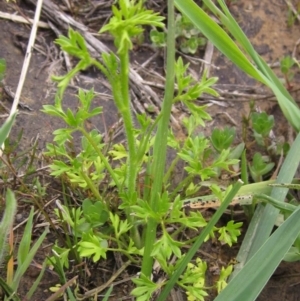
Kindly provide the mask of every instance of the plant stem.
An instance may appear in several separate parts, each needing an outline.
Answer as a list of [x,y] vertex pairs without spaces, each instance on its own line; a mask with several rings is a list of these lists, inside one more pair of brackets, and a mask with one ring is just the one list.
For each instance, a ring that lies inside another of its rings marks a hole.
[[179,183],[170,196],[171,199],[175,199],[175,198],[179,193],[182,190],[190,183],[195,176],[191,174],[188,175]]
[[82,170],[81,175],[84,179],[96,198],[100,201],[101,201],[107,205],[106,203],[101,196],[98,190],[95,186],[93,182],[90,178],[90,177],[87,176],[85,171]]
[[127,48],[120,55],[120,79],[122,99],[118,100],[119,102],[119,108],[124,124],[125,132],[127,140],[128,146],[127,176],[126,181],[127,188],[130,196],[135,190],[136,184],[137,170],[135,162],[136,152],[136,147],[133,122],[130,109],[129,86],[129,53]]
[[[154,213],[157,209],[158,205],[157,203],[162,190],[164,172],[165,168],[167,145],[167,137],[173,99],[174,94],[175,54],[175,33],[174,10],[174,0],[168,0],[168,26],[167,49],[167,75],[164,100],[162,106],[162,117],[159,122],[157,134],[154,145],[153,154],[153,164],[151,170],[151,175],[153,180],[153,184],[151,192],[150,205]],[[145,245],[142,267],[142,273],[149,278],[152,270],[153,260],[151,256],[156,237],[157,222],[153,218],[149,218],[146,230]]]
[[164,177],[164,184],[168,184],[167,183],[171,175],[174,170],[176,165],[180,159],[181,158],[177,155],[173,161],[172,162],[169,168]]
[[[120,53],[120,79],[121,91],[122,99],[119,99],[119,110],[122,116],[123,121],[128,145],[127,173],[126,176],[126,186],[128,190],[128,196],[130,199],[134,195],[136,188],[136,183],[137,173],[138,167],[136,163],[136,147],[134,131],[133,121],[130,108],[129,85],[129,53],[128,48]],[[127,218],[131,223],[133,227],[130,230],[132,238],[137,248],[141,248],[142,246],[140,235],[137,227],[134,222],[134,218],[131,214],[130,206],[125,210]]]

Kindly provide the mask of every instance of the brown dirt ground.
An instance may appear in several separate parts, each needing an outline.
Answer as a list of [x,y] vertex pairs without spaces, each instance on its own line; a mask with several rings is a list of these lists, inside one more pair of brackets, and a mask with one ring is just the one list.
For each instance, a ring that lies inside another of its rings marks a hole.
[[[288,9],[284,0],[239,0],[231,6],[231,10],[239,23],[258,51],[269,64],[276,62],[285,55],[291,54],[299,37],[299,26],[297,22],[291,27],[287,27],[287,17]],[[24,134],[19,148],[24,149],[30,145],[33,139],[38,137],[40,153],[45,147],[45,143],[51,141],[53,131],[61,125],[57,120],[43,114],[40,110],[44,104],[53,103],[55,90],[50,80],[50,75],[54,72],[61,72],[62,63],[58,66],[53,66],[58,57],[57,53],[53,52],[53,57],[46,58],[43,54],[34,51],[22,95],[22,101],[32,108],[32,111],[21,110],[13,130],[13,137],[23,128]],[[15,91],[17,86],[24,56],[22,45],[26,45],[30,30],[28,26],[6,20],[0,19],[0,57],[6,59],[8,68],[5,82]],[[286,301],[300,300],[300,263],[289,264],[282,262],[257,300],[262,301],[272,300],[277,301]],[[243,115],[248,113],[250,103],[241,101],[237,97],[236,101],[216,103],[208,108],[214,120],[206,127],[205,132],[209,133],[212,128],[218,126],[232,125],[232,119],[239,127]],[[211,69],[212,74],[219,77],[219,85],[232,84],[238,91],[241,86],[261,87],[226,60],[223,55],[215,51],[212,63],[219,69]],[[236,255],[237,249],[221,248],[212,244],[203,246],[202,254],[204,259],[208,261],[211,270],[222,261],[227,262]],[[259,108],[275,115],[276,126],[275,133],[278,137],[289,137],[290,130],[275,101],[262,100],[255,103]],[[54,241],[50,234],[48,241],[44,242],[45,249],[41,250],[24,278],[20,288],[20,296],[23,297],[39,272],[38,263],[42,263],[44,256],[49,250],[48,243]],[[117,122],[117,114],[112,102],[103,100],[98,96],[95,103],[104,107],[105,119],[94,125],[101,131]],[[48,270],[32,300],[45,300],[50,295],[48,288],[58,283],[58,277]],[[89,285],[100,286],[108,276],[107,267],[100,265],[91,270],[92,278]],[[39,30],[37,43],[45,52],[53,46],[54,35],[48,30]],[[149,57],[149,50],[141,47],[135,50],[134,58],[141,63]],[[119,300],[128,293],[130,286],[129,281],[119,287],[118,296],[113,300]],[[66,105],[72,108],[77,107],[74,98],[74,91],[69,90],[66,99]],[[0,2],[0,11],[15,12],[15,5]],[[104,93],[110,93],[96,77],[97,91]],[[32,9],[21,2],[21,9],[23,13],[32,15]],[[295,76],[293,83],[295,91],[300,87],[299,71]],[[23,203],[19,209],[22,218],[26,217],[26,207]],[[155,62],[156,66],[161,66],[163,58],[158,58]],[[11,104],[7,99],[2,103],[9,108]],[[38,236],[41,230],[35,230],[34,237]],[[292,94],[298,102],[299,98],[296,92]],[[58,192],[53,189],[48,195],[53,195]],[[223,112],[227,113],[231,120],[226,117]],[[113,258],[109,262],[113,266]],[[296,54],[299,59],[298,50]],[[35,220],[37,224],[40,220]],[[210,296],[211,301],[214,296]]]

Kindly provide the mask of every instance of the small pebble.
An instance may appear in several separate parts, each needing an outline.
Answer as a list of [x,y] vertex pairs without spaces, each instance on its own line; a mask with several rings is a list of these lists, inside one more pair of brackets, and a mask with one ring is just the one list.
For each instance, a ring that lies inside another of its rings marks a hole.
[[22,214],[20,213],[18,214],[16,214],[16,222],[18,222],[18,223],[23,221],[23,219],[24,219]]

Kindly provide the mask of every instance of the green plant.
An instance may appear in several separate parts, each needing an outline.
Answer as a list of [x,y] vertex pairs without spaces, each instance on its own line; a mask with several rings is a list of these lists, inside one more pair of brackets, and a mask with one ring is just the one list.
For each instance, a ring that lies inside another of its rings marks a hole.
[[[175,35],[176,41],[180,50],[185,53],[195,54],[198,49],[205,46],[206,40],[201,34],[199,30],[190,22],[188,18],[180,14],[177,14],[175,20]],[[160,31],[156,29],[152,29],[150,32],[150,38],[153,44],[157,47],[165,47],[166,45],[167,35],[164,31]]]
[[[149,299],[153,293],[164,286],[164,290],[157,300],[164,300],[175,283],[184,287],[190,298],[203,298],[206,292],[202,280],[197,278],[192,269],[205,273],[205,265],[199,262],[185,269],[203,242],[216,232],[215,225],[241,186],[241,181],[227,188],[225,193],[215,187],[210,188],[223,201],[220,207],[207,223],[198,211],[188,216],[182,211],[183,197],[199,192],[202,181],[217,177],[221,168],[230,171],[230,166],[239,162],[231,157],[230,141],[232,133],[226,131],[226,139],[219,139],[217,131],[212,140],[218,151],[214,152],[211,141],[201,135],[193,135],[196,127],[203,126],[210,117],[205,111],[205,107],[199,107],[192,101],[204,93],[217,94],[210,86],[216,82],[215,78],[207,79],[205,72],[199,83],[195,83],[186,73],[188,66],[179,58],[175,65],[175,24],[173,0],[168,0],[167,75],[165,94],[161,113],[154,121],[145,115],[137,116],[139,126],[135,126],[130,112],[129,83],[129,51],[132,46],[131,38],[142,32],[141,25],[163,26],[161,18],[144,9],[141,1],[137,3],[123,0],[118,7],[113,7],[114,16],[101,32],[108,30],[114,36],[118,57],[113,54],[102,54],[102,63],[90,57],[84,41],[80,34],[69,29],[69,37],[61,37],[56,41],[62,48],[80,60],[76,67],[64,76],[55,78],[59,89],[54,105],[44,106],[44,112],[63,119],[68,127],[55,131],[54,143],[48,146],[47,155],[54,157],[51,167],[53,175],[62,177],[81,194],[87,193],[92,196],[80,208],[72,208],[67,203],[56,212],[70,234],[72,248],[63,248],[56,246],[55,264],[61,269],[61,276],[73,249],[82,258],[86,257],[96,261],[105,257],[108,251],[119,252],[133,262],[142,266],[141,276],[134,280],[136,287],[132,293],[140,301]],[[241,32],[222,1],[219,2],[226,15],[208,1],[204,1],[240,39],[241,43],[250,53],[257,66],[252,65],[224,31],[190,1],[177,1],[178,7],[218,46],[243,69],[272,88],[284,113],[295,129],[299,129],[299,110],[293,100],[268,67],[253,50],[251,45]],[[87,132],[84,120],[101,113],[101,108],[90,110],[94,91],[78,93],[80,105],[76,113],[62,107],[62,97],[70,79],[78,72],[95,65],[109,80],[116,105],[124,121],[127,145],[115,144],[109,154],[115,160],[113,165],[102,144],[102,136],[96,131]],[[241,272],[243,282],[233,279],[239,286],[239,299],[234,295],[231,282],[226,286],[225,281],[231,271],[226,269],[216,285],[221,292],[218,298],[223,300],[250,300],[241,287],[249,289],[245,275],[255,267],[262,275],[254,272],[260,283],[251,295],[257,294],[300,232],[295,229],[284,237],[292,222],[299,224],[299,210],[296,210],[267,241],[274,224],[268,216],[268,228],[261,237],[257,236],[251,260]],[[189,137],[183,142],[178,140],[168,128],[172,103],[180,101],[191,111],[191,116],[183,121]],[[291,182],[295,169],[289,169],[290,162],[299,162],[298,141],[292,147],[277,180]],[[192,239],[194,243],[187,254],[183,256],[181,248],[184,241],[179,240],[178,235],[185,228],[198,228],[201,224],[204,228],[200,235]],[[236,242],[240,225],[229,222],[225,229],[218,229],[220,239],[229,244]],[[185,162],[187,175],[177,187],[173,188],[171,178],[173,168],[180,158]],[[149,279],[154,259],[158,261],[163,271],[171,279],[162,283],[155,283]],[[76,156],[69,148],[75,132],[82,133],[81,150]],[[277,251],[265,273],[259,263],[271,248]],[[167,144],[178,153],[165,174]],[[117,206],[112,206],[107,191],[107,183],[118,190],[114,200]],[[147,170],[144,177],[145,187],[141,193],[136,183],[142,169]],[[286,190],[274,186],[272,194],[280,192],[280,200],[284,198]],[[274,216],[279,210],[268,205],[262,209]],[[179,229],[171,233],[166,230],[175,223]],[[94,215],[89,208],[100,207],[101,212]],[[274,243],[282,237],[286,238],[283,246]],[[179,259],[173,264],[168,263],[172,255]],[[256,253],[261,239],[265,245]],[[174,82],[179,88],[174,96]],[[154,129],[157,134],[152,138]]]
[[[265,284],[299,233],[299,230],[291,231],[288,230],[289,226],[298,219],[299,213],[297,209],[274,234],[269,238],[271,232],[279,210],[269,204],[265,207],[259,206],[255,213],[242,245],[237,259],[240,263],[235,269],[233,278],[225,288],[215,300],[255,300],[258,294]],[[188,17],[214,45],[218,48],[239,67],[251,76],[269,86],[277,97],[279,105],[287,119],[298,132],[300,128],[298,120],[300,115],[299,110],[294,101],[270,69],[254,50],[252,46],[233,18],[222,0],[218,1],[221,8],[220,10],[212,1],[204,0],[206,7],[208,7],[236,40],[240,46],[255,62],[256,66],[251,63],[230,37],[226,34],[224,30],[220,27],[192,1],[175,0],[178,9]],[[300,141],[300,136],[298,135],[288,154],[286,159],[279,173],[277,181],[289,183],[293,177],[300,159],[298,150]],[[165,299],[172,286],[178,278],[183,269],[174,274],[158,299],[160,301]],[[275,187],[272,192],[271,195],[282,203],[288,190]],[[285,238],[284,242],[278,244],[278,239]],[[269,257],[271,249],[274,255]],[[254,287],[252,281],[255,281],[256,285]],[[187,264],[188,260],[184,263]]]
[[6,68],[6,62],[5,60],[1,58],[0,61],[0,83],[3,79],[5,74]]
[[291,81],[292,81],[294,76],[294,72],[291,70],[292,68],[295,64],[295,60],[290,56],[286,56],[280,60],[280,69],[282,73],[284,76],[285,83],[288,90],[290,90],[292,87]]
[[295,23],[295,22],[297,19],[297,15],[298,15],[300,11],[300,7],[299,3],[297,3],[297,7],[296,11],[293,11],[293,10],[290,5],[288,5],[287,20],[287,25],[288,27],[292,27]]
[[260,145],[265,146],[267,150],[269,146],[269,145],[267,141],[269,136],[270,131],[271,131],[274,126],[274,117],[271,115],[267,115],[266,111],[261,113],[253,112],[251,114],[251,118],[252,126],[254,133],[254,137],[259,146]]
[[230,128],[226,127],[222,130],[217,128],[214,128],[211,135],[211,139],[213,147],[220,153],[222,152],[222,150],[228,149],[232,144],[234,140],[235,136],[235,130],[234,128]]
[[[16,211],[17,205],[14,195],[11,190],[8,189],[6,193],[6,205],[0,225],[0,263],[1,265],[8,249],[7,246],[7,237],[9,233],[12,239],[12,229]],[[0,135],[1,157],[2,155],[2,150],[4,143],[8,136],[16,118],[16,114],[12,114],[14,115],[9,116],[1,127],[0,130]],[[0,82],[4,77],[6,68],[6,64],[5,60],[1,59],[0,62]],[[12,261],[10,259],[9,264],[7,271],[7,277],[8,283],[12,279],[12,275],[13,271]],[[11,244],[8,253],[12,252],[12,246]],[[6,289],[8,286],[4,280],[3,282]],[[11,254],[8,255],[11,256]]]
[[[255,182],[259,182],[272,171],[275,165],[273,161],[275,161],[277,155],[281,154],[282,150],[284,155],[286,155],[290,146],[286,143],[282,143],[271,138],[271,132],[275,124],[273,115],[269,115],[265,112],[260,113],[256,112],[254,107],[254,103],[250,103],[250,111],[248,115],[243,117],[243,139],[245,142],[246,148],[252,156],[246,161],[246,156],[243,160],[244,164],[248,166],[247,174],[246,176],[248,180],[248,169],[252,178]],[[257,152],[253,155],[252,155],[254,146],[253,136],[256,143],[256,148],[262,152]],[[250,128],[253,131],[249,131]]]
[[[44,231],[37,240],[32,247],[30,247],[31,243],[33,224],[33,208],[32,208],[29,215],[20,244],[18,249],[17,256],[17,261],[18,265],[11,283],[8,283],[14,292],[16,292],[18,288],[21,279],[24,274],[30,265],[36,253],[40,247],[48,232],[48,229],[44,230]],[[29,300],[34,291],[30,290],[27,295]],[[42,275],[45,270],[46,266],[45,265],[41,272]],[[38,282],[42,278],[38,277]],[[36,282],[34,285],[37,286]]]
[[[168,74],[162,112],[154,121],[145,115],[137,115],[138,126],[134,125],[130,109],[128,69],[129,51],[132,46],[131,38],[142,31],[141,25],[163,26],[162,18],[143,8],[142,1],[135,3],[120,1],[120,7],[113,6],[114,15],[109,22],[100,32],[109,30],[115,38],[118,58],[112,53],[102,53],[102,63],[92,58],[81,35],[70,28],[68,37],[60,36],[56,42],[65,50],[80,60],[75,68],[64,76],[54,78],[58,83],[58,91],[54,105],[43,106],[43,112],[63,119],[67,127],[54,131],[54,144],[48,144],[46,155],[53,157],[51,167],[52,175],[61,177],[82,195],[89,194],[89,199],[85,199],[80,207],[72,208],[66,203],[58,208],[56,213],[67,234],[67,246],[62,247],[57,244],[54,248],[55,253],[50,260],[64,278],[63,268],[68,268],[70,255],[74,253],[74,258],[90,258],[94,261],[105,258],[108,251],[118,252],[128,257],[132,262],[143,265],[141,277],[135,281],[138,286],[132,293],[140,300],[146,300],[158,286],[149,280],[154,258],[158,261],[166,274],[171,275],[180,263],[168,264],[170,257],[175,254],[179,259],[183,256],[180,248],[184,242],[179,241],[178,230],[170,234],[167,230],[168,225],[177,224],[179,229],[205,227],[207,223],[199,212],[187,216],[182,209],[182,201],[178,191],[183,190],[186,194],[197,193],[201,187],[196,182],[217,176],[220,170],[229,170],[230,165],[239,163],[236,159],[228,158],[231,152],[229,148],[214,152],[209,139],[194,135],[194,130],[211,118],[205,111],[206,107],[196,105],[193,101],[203,93],[218,94],[210,87],[216,82],[216,78],[207,78],[205,73],[199,83],[195,82],[187,72],[188,65],[184,65],[181,58],[174,64],[174,44],[173,7],[170,7],[168,46],[170,44],[167,64]],[[109,80],[116,105],[124,121],[127,145],[114,144],[107,154],[102,141],[102,136],[95,130],[88,132],[85,126],[85,120],[101,113],[101,108],[90,109],[94,94],[92,90],[85,93],[80,89],[78,94],[79,106],[76,112],[63,108],[62,103],[63,94],[70,80],[76,73],[90,66],[96,66]],[[183,122],[189,135],[183,144],[168,130],[172,103],[181,101],[191,111],[191,116]],[[219,230],[221,240],[230,244],[236,241],[239,226],[230,223],[223,229],[210,227],[205,239]],[[171,174],[179,158],[185,162],[188,176],[174,189]],[[167,144],[177,151],[177,156],[165,174],[164,169],[166,158]],[[81,150],[75,156],[72,146],[75,132],[81,133]],[[139,175],[144,167],[146,171],[143,191],[136,185]],[[115,198],[110,200],[108,188],[117,188]],[[228,203],[237,190],[226,190],[229,194],[226,199]],[[173,95],[174,80],[178,87],[177,94]],[[156,134],[154,139],[153,134],[154,129]]]
[[4,212],[3,217],[0,224],[0,264],[2,264],[4,259],[5,253],[7,253],[7,237],[13,225],[17,205],[13,193],[9,189],[6,194],[6,208]]
[[260,182],[264,179],[262,177],[267,174],[271,172],[275,165],[273,162],[268,162],[269,158],[267,157],[264,158],[260,153],[255,153],[252,160],[252,164],[249,163],[249,168],[252,179],[256,182]]

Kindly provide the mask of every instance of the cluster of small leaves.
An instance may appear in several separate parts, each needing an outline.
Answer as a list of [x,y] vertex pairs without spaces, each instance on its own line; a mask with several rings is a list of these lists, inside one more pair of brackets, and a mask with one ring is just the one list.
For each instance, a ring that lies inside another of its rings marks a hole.
[[251,126],[253,131],[253,135],[258,146],[263,147],[267,153],[266,155],[262,155],[261,153],[257,152],[252,158],[252,162],[248,161],[248,166],[251,177],[256,182],[262,181],[263,177],[267,174],[274,168],[275,164],[271,160],[271,155],[275,154],[280,153],[283,146],[270,139],[270,134],[274,126],[274,116],[269,115],[265,112],[254,112],[254,105],[250,103],[250,113],[247,122],[245,118],[245,122],[250,126]]
[[150,300],[153,293],[159,290],[163,283],[155,283],[148,278],[141,274],[139,278],[133,278],[132,280],[136,285],[137,286],[133,291],[132,289],[131,295],[135,296],[137,301],[146,301]]
[[269,115],[265,112],[258,113],[254,111],[251,115],[252,126],[254,131],[254,136],[256,140],[259,145],[264,145],[263,140],[263,139],[267,137],[274,126],[274,117],[273,115]]
[[293,66],[297,63],[296,62],[291,56],[284,56],[280,61],[280,69],[283,75],[284,75],[285,83],[288,89],[292,87],[291,82],[293,79],[295,74],[292,70]]
[[115,44],[118,50],[118,53],[122,53],[126,49],[132,49],[132,37],[138,36],[143,30],[142,26],[151,25],[157,27],[162,27],[165,25],[161,22],[165,19],[157,13],[150,10],[146,10],[143,1],[129,3],[125,0],[119,0],[119,9],[113,5],[112,10],[114,16],[110,20],[110,22],[101,29],[99,33],[104,33],[102,32],[109,31],[113,35]]
[[[92,258],[93,262],[97,262],[102,258],[106,259],[107,251],[115,251],[114,246],[110,247],[108,241],[110,235],[114,234],[114,239],[118,252],[125,252],[126,255],[141,255],[142,251],[137,249],[130,238],[128,238],[128,233],[131,227],[127,220],[120,220],[119,216],[107,211],[107,210],[101,201],[93,202],[87,198],[82,205],[83,210],[79,207],[70,209],[66,206],[60,204],[59,209],[55,209],[56,214],[61,223],[65,223],[69,232],[69,240],[72,236],[72,241],[68,247],[60,247],[56,241],[53,251],[56,254],[50,258],[50,262],[55,262],[55,257],[59,257],[60,263],[67,268],[69,268],[69,257],[71,252],[77,252],[81,258],[82,257]],[[125,240],[123,236],[127,237]],[[128,241],[128,244],[124,243]]]
[[[241,222],[236,223],[232,220],[227,223],[227,225],[219,228],[218,227],[214,227],[215,232],[219,232],[219,236],[218,240],[223,244],[226,244],[230,246],[230,247],[235,243],[237,242],[237,239],[241,234],[240,228],[242,227],[243,223]],[[232,188],[232,185],[229,185],[225,191],[221,190],[221,189],[218,185],[214,184],[213,183],[210,187],[211,190],[216,199],[223,200]]]
[[[177,93],[174,99],[174,103],[180,101],[189,109],[191,113],[204,120],[211,120],[211,117],[205,111],[206,106],[199,106],[194,103],[203,93],[207,93],[216,97],[219,95],[211,86],[215,84],[219,80],[215,77],[208,78],[205,71],[200,81],[196,82],[190,74],[187,74],[189,64],[184,64],[182,59],[183,58],[179,57],[175,65],[175,77],[176,83],[178,87]],[[204,126],[204,121],[201,125]]]
[[252,164],[249,163],[249,169],[251,176],[254,180],[256,182],[257,182],[261,181],[263,176],[267,174],[274,168],[275,164],[276,163],[270,162],[269,161],[269,157],[267,156],[263,156],[259,153],[255,153],[252,160]]
[[[229,166],[239,163],[237,159],[229,159],[230,149],[223,150],[216,158],[213,158],[212,148],[209,139],[199,136],[190,137],[186,140],[182,149],[178,154],[179,157],[189,165],[185,169],[190,175],[199,176],[202,181],[209,179],[209,178],[218,176],[220,169],[230,171]],[[210,162],[209,164],[206,162]],[[209,161],[214,160],[211,162]]]
[[241,233],[240,229],[243,223],[242,222],[234,223],[234,221],[232,220],[230,221],[229,221],[225,227],[221,227],[218,231],[220,235],[219,240],[222,242],[227,244],[231,247],[233,243],[236,243],[237,241],[238,235],[239,237]]
[[205,284],[205,276],[207,268],[207,263],[199,258],[196,259],[196,264],[190,263],[187,266],[185,273],[183,274],[178,282],[178,284],[186,290],[187,297],[188,301],[194,301],[198,300],[202,301],[206,300],[203,298],[209,295],[206,291]]
[[233,142],[235,137],[236,132],[234,128],[224,127],[226,128],[222,129],[214,128],[211,137],[211,141],[214,148],[220,153],[223,151],[221,150],[229,149]]
[[[104,165],[97,152],[95,152],[95,145],[100,151],[103,147],[102,140],[102,136],[94,129],[81,138],[81,148],[82,150],[79,154],[75,155],[74,147],[72,143],[73,139],[73,134],[77,131],[81,132],[85,131],[85,121],[94,116],[98,115],[103,111],[100,107],[90,110],[91,103],[94,97],[94,92],[91,90],[85,93],[83,90],[79,90],[78,97],[80,104],[75,114],[69,108],[65,110],[61,107],[61,102],[57,100],[55,105],[46,105],[42,108],[44,113],[61,118],[69,127],[57,129],[53,132],[55,144],[47,144],[47,151],[44,155],[55,157],[55,158],[50,166],[52,170],[51,174],[55,176],[68,175],[70,182],[75,184],[85,189],[91,186],[86,176],[88,176],[96,187],[98,187],[104,177]],[[93,141],[94,146],[89,142]]]
[[[201,34],[199,30],[193,25],[189,19],[184,16],[177,14],[175,21],[175,28],[176,32],[175,33],[176,41],[180,50],[185,53],[195,54],[198,49],[204,47],[206,44],[206,40]],[[150,38],[152,42],[155,47],[166,47],[166,34],[164,31],[160,31],[156,29],[152,29],[150,32]]]
[[[207,263],[199,258],[196,258],[196,263],[189,263],[183,275],[182,275],[177,283],[181,288],[185,290],[187,297],[187,301],[204,301],[208,294],[209,288],[205,286],[205,281],[207,269]],[[161,282],[155,283],[148,278],[141,274],[139,278],[134,278],[133,281],[137,286],[131,293],[133,296],[137,297],[136,301],[145,301],[150,300],[154,293],[160,289],[166,282]],[[227,279],[231,274],[234,267],[230,264],[227,268],[222,267],[221,269],[219,278],[216,282],[214,286],[219,294],[227,285]],[[175,265],[169,264],[168,267],[169,276],[175,271],[178,264],[180,264],[181,259],[178,259]]]
[[84,39],[80,34],[80,33],[73,30],[69,27],[68,36],[70,37],[67,37],[60,35],[58,39],[54,42],[60,46],[62,50],[79,59],[79,61],[75,67],[67,74],[62,76],[52,76],[52,79],[58,83],[59,92],[59,96],[62,97],[63,93],[67,87],[71,79],[81,70],[85,70],[92,65],[94,61],[90,55]]
[[227,282],[226,282],[228,278],[231,274],[234,266],[230,265],[226,268],[222,267],[220,274],[219,280],[216,283],[216,285],[218,293],[219,293],[227,286]]

